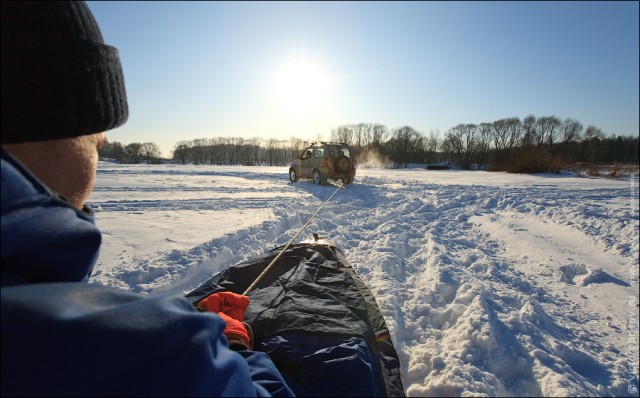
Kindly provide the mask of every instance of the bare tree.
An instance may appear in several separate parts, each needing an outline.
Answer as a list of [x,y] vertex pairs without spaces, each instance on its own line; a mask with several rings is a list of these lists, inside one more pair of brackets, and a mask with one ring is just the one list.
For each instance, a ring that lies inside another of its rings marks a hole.
[[117,141],[112,142],[108,142],[103,145],[98,151],[99,157],[102,159],[106,158],[110,158],[115,160],[121,163],[126,157],[126,152],[125,148],[122,143]]
[[587,140],[597,139],[600,140],[604,139],[605,136],[603,132],[600,128],[590,125],[588,125],[584,133],[584,139]]
[[147,164],[151,164],[155,160],[161,157],[161,152],[157,144],[151,142],[141,143],[140,150],[141,157],[145,159]]
[[590,162],[595,163],[601,161],[604,150],[602,143],[605,137],[605,135],[601,129],[594,126],[590,125],[585,129],[583,141],[581,143],[583,152],[582,157],[589,160]]
[[420,136],[417,130],[409,126],[405,126],[394,129],[392,133],[392,137],[388,142],[388,146],[396,167],[399,168],[402,163],[407,167],[412,155],[419,151],[421,143]]
[[195,164],[205,164],[208,157],[207,155],[208,151],[209,141],[205,138],[201,138],[192,140],[192,148],[191,153]]
[[224,137],[215,137],[206,139],[206,148],[205,155],[211,165],[221,165],[225,163],[226,155],[228,150],[227,139]]
[[539,118],[536,122],[537,140],[537,144],[540,145],[547,144],[551,148],[556,140],[561,128],[562,124],[561,120],[555,116],[548,116]]
[[535,127],[536,123],[536,119],[534,115],[529,115],[523,119],[522,123],[523,131],[522,146],[526,147],[531,146],[537,144],[536,133],[536,129]]
[[522,125],[518,117],[512,117],[498,120],[491,123],[490,126],[490,135],[495,149],[499,151],[513,148],[519,142],[522,132]]
[[582,124],[576,120],[568,118],[561,123],[559,135],[559,141],[556,152],[566,160],[571,163],[578,157],[579,151],[578,141],[580,140],[581,132],[583,128]]
[[278,157],[278,165],[285,165],[289,161],[298,157],[299,153],[292,153],[289,144],[288,140],[281,140],[277,142],[279,146]]
[[522,124],[519,118],[515,117],[511,117],[513,118],[506,119],[506,124],[507,122],[509,132],[509,136],[506,147],[508,149],[515,147],[520,140],[522,133]]
[[289,161],[294,159],[298,157],[301,152],[303,151],[306,146],[306,144],[302,139],[295,137],[291,137],[289,141],[289,153],[288,157],[287,157]]
[[131,143],[126,146],[125,147],[127,158],[131,159],[132,162],[136,164],[141,162],[140,161],[142,155],[141,150],[141,148],[142,144],[138,143]]
[[431,130],[428,137],[425,141],[425,149],[427,157],[427,163],[435,163],[439,161],[436,157],[437,151],[440,144],[439,135],[439,131],[435,130]]
[[352,126],[353,134],[353,143],[352,147],[357,153],[361,152],[366,145],[368,141],[367,136],[368,136],[369,124],[365,123],[361,123]]
[[191,154],[191,143],[183,140],[175,144],[173,151],[173,159],[178,160],[184,165],[189,158]]
[[347,144],[351,145],[353,138],[353,129],[348,125],[343,125],[331,131],[331,141],[339,142],[343,142]]
[[387,126],[378,123],[374,123],[371,128],[371,133],[370,146],[378,150],[382,145],[383,142],[387,140],[389,133]]
[[231,164],[233,156],[232,155],[232,147],[233,143],[231,138],[227,137],[221,137],[217,139],[218,157],[218,164],[222,165],[223,164]]
[[501,119],[491,123],[490,128],[491,138],[495,149],[498,151],[504,150],[507,146],[509,141],[509,125],[507,121],[509,119]]
[[567,118],[562,124],[560,130],[560,134],[562,138],[561,142],[565,143],[573,141],[576,141],[580,139],[580,134],[583,128],[583,124],[578,121],[573,119]]
[[491,143],[491,137],[492,123],[481,123],[477,128],[477,135],[478,141],[477,146],[476,161],[475,161],[480,169],[484,169],[487,163],[489,151]]
[[278,142],[276,139],[272,138],[267,141],[267,148],[266,146],[268,160],[271,167],[275,164],[273,163],[277,164],[277,160]]
[[459,124],[448,131],[445,140],[444,147],[450,150],[456,158],[461,168],[466,169],[470,169],[471,165],[479,150],[480,145],[478,135],[478,127],[474,124]]
[[249,151],[251,155],[251,162],[256,165],[261,163],[260,155],[263,151],[262,146],[262,139],[257,137],[255,137],[247,141],[247,143],[249,146]]
[[242,138],[235,138],[231,137],[230,139],[229,137],[230,151],[230,162],[229,164],[233,165],[237,165],[239,162],[240,158],[241,148],[244,143],[244,139]]

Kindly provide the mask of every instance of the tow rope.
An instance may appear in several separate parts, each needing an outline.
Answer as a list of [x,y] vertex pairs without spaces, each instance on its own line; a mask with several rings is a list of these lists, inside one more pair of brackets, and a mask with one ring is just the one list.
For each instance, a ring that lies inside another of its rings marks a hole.
[[306,228],[319,212],[329,201],[338,191],[338,190],[344,186],[344,183],[341,183],[328,199],[323,202],[322,204],[311,217],[300,229],[297,233],[285,246],[254,281],[242,294],[242,295],[246,296],[257,284],[264,276],[268,271],[276,262],[280,257],[298,237],[302,232]]

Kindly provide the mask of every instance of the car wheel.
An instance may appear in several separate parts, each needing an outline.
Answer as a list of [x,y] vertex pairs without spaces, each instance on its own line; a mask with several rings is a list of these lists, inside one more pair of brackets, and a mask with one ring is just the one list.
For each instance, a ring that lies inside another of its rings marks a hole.
[[313,182],[318,185],[323,185],[324,183],[324,181],[321,174],[319,170],[315,169],[312,174]]
[[291,182],[295,182],[299,179],[297,174],[294,168],[290,168],[289,173],[289,177]]

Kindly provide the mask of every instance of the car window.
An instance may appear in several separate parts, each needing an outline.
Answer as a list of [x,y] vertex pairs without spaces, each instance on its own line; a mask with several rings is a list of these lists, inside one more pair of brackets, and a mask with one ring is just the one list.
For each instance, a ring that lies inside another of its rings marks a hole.
[[312,150],[311,149],[307,149],[304,153],[303,155],[303,159],[308,158],[310,158],[312,154]]
[[314,155],[316,158],[320,158],[323,157],[324,151],[324,149],[322,148],[316,148],[315,151]]
[[339,156],[345,156],[349,158],[350,158],[350,152],[348,147],[338,146],[333,146],[328,148],[329,156],[331,158],[335,158]]

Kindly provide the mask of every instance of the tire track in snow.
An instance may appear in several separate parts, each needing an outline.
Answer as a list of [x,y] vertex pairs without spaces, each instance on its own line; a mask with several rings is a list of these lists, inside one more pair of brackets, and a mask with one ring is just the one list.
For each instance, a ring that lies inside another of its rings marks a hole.
[[[374,285],[383,287],[374,292],[399,341],[413,341],[401,355],[409,395],[459,395],[464,392],[493,395],[542,395],[559,389],[568,393],[602,393],[605,384],[614,384],[613,390],[620,388],[621,380],[614,381],[611,374],[598,361],[596,353],[605,349],[595,345],[591,354],[569,344],[549,346],[542,337],[528,339],[537,324],[544,323],[549,330],[556,330],[555,339],[571,341],[589,334],[576,335],[548,314],[543,305],[554,311],[552,293],[534,285],[535,281],[517,270],[511,259],[501,254],[501,244],[475,228],[470,220],[474,215],[493,212],[498,208],[512,208],[525,213],[545,213],[549,208],[566,206],[566,201],[574,199],[566,195],[558,201],[538,200],[532,190],[489,190],[485,188],[440,187],[431,198],[424,198],[424,192],[407,190],[373,210],[358,210],[358,216],[349,218],[352,233],[359,230],[365,241],[377,241],[375,253],[367,252],[365,244],[350,248],[348,254],[365,280],[376,280]],[[573,382],[572,388],[538,383],[539,372],[546,372],[555,360]],[[353,222],[358,219],[379,219],[378,225]],[[362,266],[361,259],[374,259],[372,265]],[[474,389],[477,378],[488,381]],[[545,357],[551,358],[546,365],[542,364]],[[334,226],[333,230],[340,236],[340,229]],[[357,253],[359,248],[365,251],[360,257]],[[577,226],[584,231],[587,223]]]

